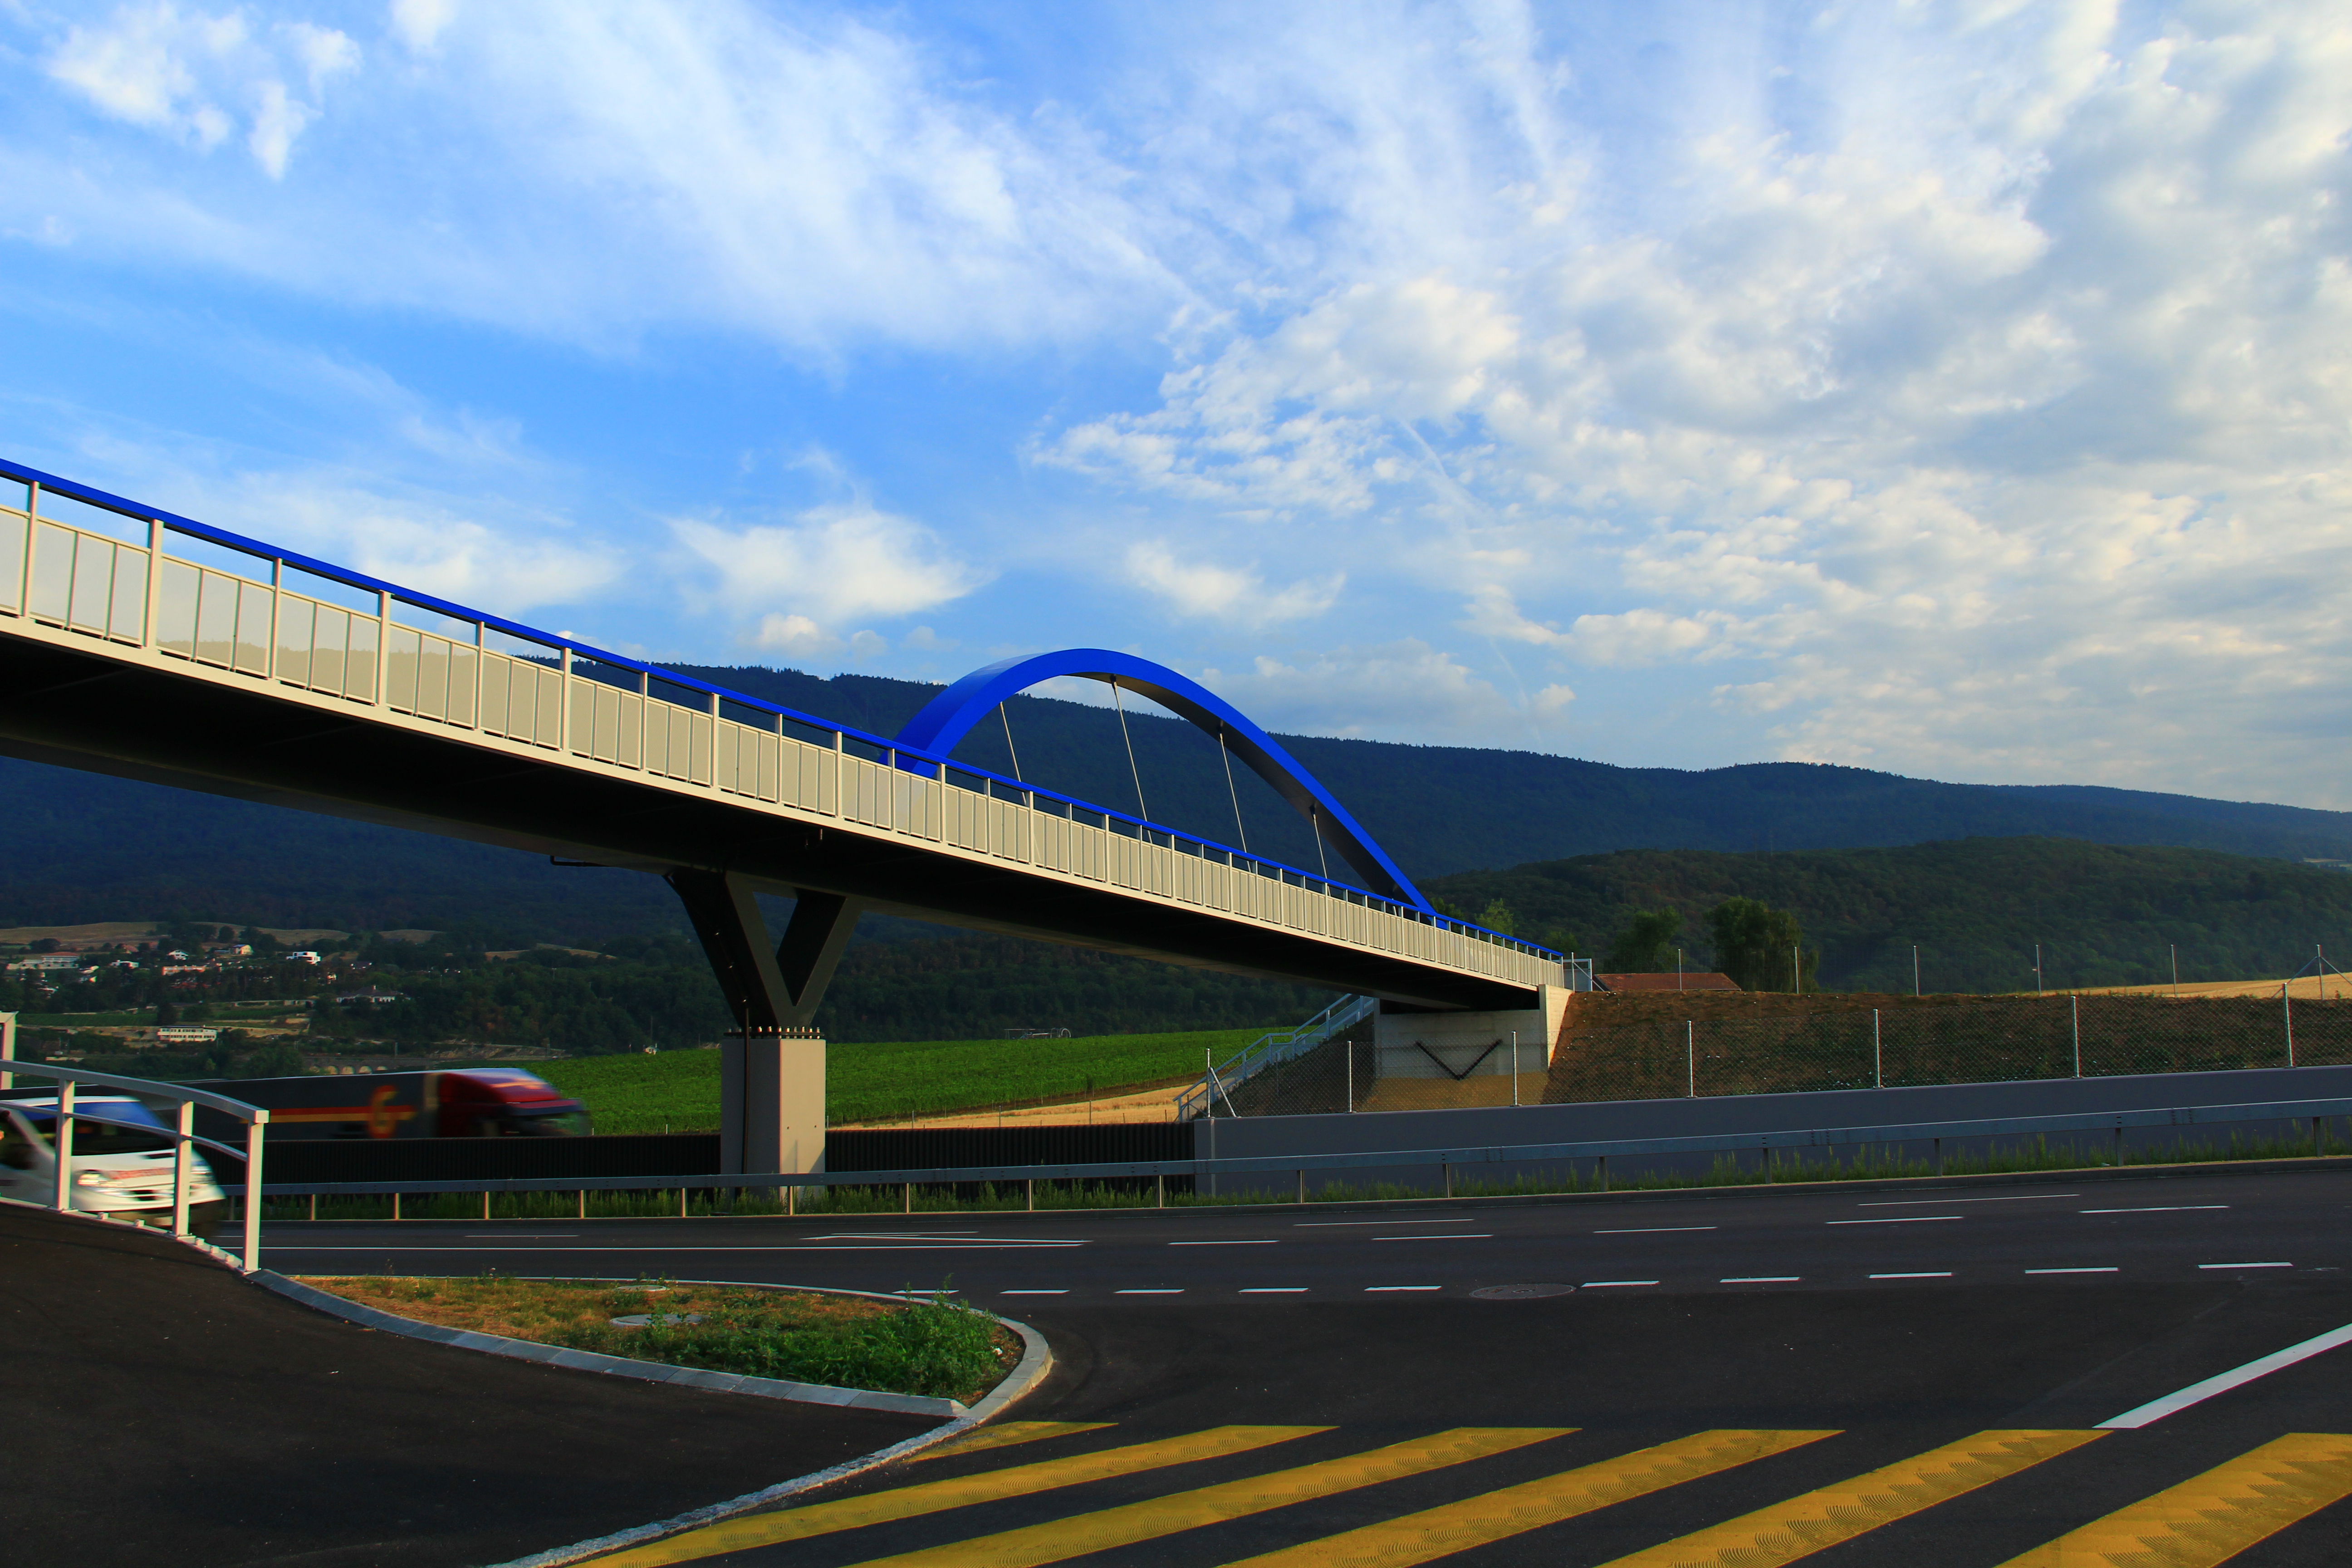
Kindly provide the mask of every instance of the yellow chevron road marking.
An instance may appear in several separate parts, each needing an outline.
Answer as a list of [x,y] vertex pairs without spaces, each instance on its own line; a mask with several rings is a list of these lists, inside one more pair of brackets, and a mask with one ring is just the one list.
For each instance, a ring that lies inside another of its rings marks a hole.
[[600,1568],[658,1568],[773,1542],[798,1540],[933,1512],[1235,1454],[1329,1430],[1327,1426],[1230,1426],[1167,1439],[725,1521],[596,1560]]
[[1716,1430],[1685,1437],[1528,1482],[1244,1560],[1228,1568],[1405,1568],[1521,1533],[1836,1435],[1821,1430]]
[[2101,1431],[1992,1430],[1629,1555],[1603,1568],[1769,1568],[1801,1558],[2024,1469],[2105,1436]]
[[2294,1433],[2011,1559],[2006,1568],[2209,1568],[2352,1492],[2352,1436]]
[[1457,1428],[1364,1453],[876,1560],[866,1568],[1028,1568],[1161,1537],[1451,1466],[1561,1436],[1574,1428]]
[[1110,1427],[1111,1423],[1034,1422],[1008,1422],[983,1427],[916,1456],[916,1462],[944,1457],[1009,1447],[1054,1437]]

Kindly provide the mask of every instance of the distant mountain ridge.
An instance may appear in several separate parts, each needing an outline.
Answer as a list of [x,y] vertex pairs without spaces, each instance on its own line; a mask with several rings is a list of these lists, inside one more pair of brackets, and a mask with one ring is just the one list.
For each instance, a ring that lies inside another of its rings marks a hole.
[[[1286,745],[1416,880],[1627,849],[1741,851],[1882,847],[1957,838],[2042,836],[2112,845],[2189,847],[2283,859],[2352,859],[2352,813],[2093,787],[1955,785],[1846,767],[1776,762],[1703,771],[1633,768],[1535,753],[1284,735]],[[580,942],[682,927],[671,893],[656,879],[628,872],[559,868],[515,852],[0,758],[0,925],[180,917],[345,929],[488,925],[527,938]],[[1129,711],[1135,772],[1109,710],[1025,696],[1006,704],[1017,771],[1002,726],[981,724],[957,751],[960,758],[1154,819],[1314,869],[1322,865],[1312,833],[1262,783],[1238,768],[1231,792],[1214,742],[1180,721]],[[923,682],[750,668],[677,667],[712,683],[887,736],[940,689]]]

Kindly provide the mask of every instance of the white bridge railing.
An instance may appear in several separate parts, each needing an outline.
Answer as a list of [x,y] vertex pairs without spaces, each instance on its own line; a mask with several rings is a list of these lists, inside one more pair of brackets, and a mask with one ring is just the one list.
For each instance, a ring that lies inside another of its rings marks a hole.
[[625,775],[657,789],[728,796],[738,804],[998,862],[1517,985],[1565,984],[1559,953],[1304,870],[788,710],[0,461],[0,628],[54,641],[97,642],[128,662],[178,668],[220,683],[250,682],[286,700],[423,731],[463,733],[472,744],[562,756],[569,766]]

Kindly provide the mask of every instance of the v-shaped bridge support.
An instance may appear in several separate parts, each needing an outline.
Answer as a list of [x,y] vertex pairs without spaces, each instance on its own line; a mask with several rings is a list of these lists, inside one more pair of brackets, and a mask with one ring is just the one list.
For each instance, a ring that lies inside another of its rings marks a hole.
[[771,947],[767,928],[749,883],[738,874],[679,868],[666,878],[679,895],[719,983],[737,1026],[753,1031],[809,1026],[863,909],[858,900],[799,889],[793,914],[780,942]]

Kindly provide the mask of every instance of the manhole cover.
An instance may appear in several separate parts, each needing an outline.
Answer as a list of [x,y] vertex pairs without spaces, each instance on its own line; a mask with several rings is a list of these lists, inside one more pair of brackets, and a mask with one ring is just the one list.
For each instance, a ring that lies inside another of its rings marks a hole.
[[1470,1292],[1475,1298],[1487,1300],[1521,1300],[1551,1297],[1573,1292],[1574,1287],[1557,1283],[1518,1283],[1481,1288]]
[[641,1313],[614,1317],[609,1321],[614,1326],[629,1327],[649,1326],[657,1320],[663,1326],[682,1322],[689,1324],[699,1323],[702,1320],[702,1313],[676,1314],[672,1313],[652,1314]]

